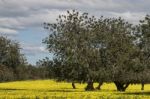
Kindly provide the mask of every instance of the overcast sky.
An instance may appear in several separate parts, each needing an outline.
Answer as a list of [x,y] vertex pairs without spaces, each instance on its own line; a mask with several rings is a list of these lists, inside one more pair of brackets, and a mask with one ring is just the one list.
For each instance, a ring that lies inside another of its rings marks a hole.
[[143,19],[146,14],[150,14],[150,0],[0,0],[0,34],[8,36],[10,38],[19,42],[22,48],[22,53],[24,53],[27,58],[29,63],[34,64],[35,64],[38,59],[41,59],[47,56],[52,58],[52,55],[48,53],[45,48],[45,45],[41,43],[43,38],[44,38],[48,35],[47,31],[43,29],[43,23],[46,22],[55,22],[55,20],[59,14],[65,14],[67,9],[68,10],[75,9],[81,12],[88,12],[89,14],[97,16],[97,17],[102,15],[106,17],[122,17],[134,24],[138,24],[138,20]]

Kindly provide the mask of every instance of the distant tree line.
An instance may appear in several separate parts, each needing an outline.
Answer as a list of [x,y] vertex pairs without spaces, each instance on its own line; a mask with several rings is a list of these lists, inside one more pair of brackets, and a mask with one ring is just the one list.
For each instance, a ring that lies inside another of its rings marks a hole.
[[[40,63],[41,66],[46,66],[47,70],[51,70],[50,74],[46,74],[52,76],[50,77],[59,81],[65,81],[72,82],[73,87],[75,88],[74,82],[81,83],[87,83],[85,90],[93,90],[95,89],[93,85],[95,82],[99,83],[98,90],[103,82],[114,82],[118,91],[125,91],[127,87],[131,84],[143,83],[149,83],[150,81],[150,38],[150,17],[148,14],[143,21],[142,19],[138,25],[134,25],[128,22],[121,18],[106,18],[102,16],[100,18],[88,15],[88,13],[80,13],[74,10],[72,11],[67,11],[67,14],[61,15],[56,19],[56,23],[44,23],[46,29],[50,32],[48,37],[46,37],[43,41],[47,46],[50,53],[54,53],[55,58],[53,61],[46,63],[47,59]],[[52,66],[49,68],[50,64]]]

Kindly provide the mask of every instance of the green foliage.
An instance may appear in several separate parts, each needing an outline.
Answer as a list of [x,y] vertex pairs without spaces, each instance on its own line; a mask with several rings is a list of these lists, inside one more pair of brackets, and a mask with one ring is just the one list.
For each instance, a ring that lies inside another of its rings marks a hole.
[[150,75],[149,72],[149,50],[150,38],[149,40],[150,26],[150,17],[146,16],[145,20],[143,20],[139,26],[134,26],[131,24],[120,18],[105,18],[101,17],[96,19],[94,16],[90,16],[86,13],[80,13],[74,10],[72,11],[67,11],[67,15],[59,15],[57,22],[52,24],[50,23],[45,23],[45,28],[49,30],[50,32],[49,36],[45,39],[44,39],[43,43],[47,44],[47,49],[54,54],[57,60],[59,60],[60,64],[54,67],[60,75],[56,75],[58,80],[62,80],[82,82],[86,82],[91,83],[91,87],[93,82],[115,82],[116,85],[119,91],[123,91],[127,88],[130,83],[137,83],[149,81],[148,76]]
[[0,47],[1,45],[0,50],[0,64],[6,65],[7,66],[11,68],[15,68],[21,64],[24,64],[25,62],[24,56],[20,53],[20,47],[18,43],[14,41],[12,41],[6,38],[7,37],[0,36]]
[[54,62],[52,61],[47,57],[45,59],[41,60],[39,60],[36,64],[40,78],[44,78],[42,79],[48,78],[52,78],[50,79],[54,78],[55,74],[54,69]]
[[149,66],[150,62],[150,16],[148,15],[146,15],[145,19],[141,21],[140,20],[140,25],[137,27],[139,27],[138,32],[140,36],[139,43],[140,54],[139,56],[140,64],[142,65],[140,69],[144,70],[143,71],[141,74],[141,82],[146,82],[144,83],[150,82],[150,77],[149,79],[150,71],[150,64]]
[[[54,53],[57,56],[55,57],[63,63],[60,65],[64,66],[60,68],[63,76],[63,79],[65,79],[68,81],[73,80],[81,82],[84,82],[88,80],[89,79],[96,80],[96,75],[95,77],[96,71],[97,73],[99,69],[97,69],[99,64],[97,64],[101,61],[100,58],[99,46],[101,41],[96,39],[98,37],[95,35],[96,25],[98,21],[95,17],[89,17],[87,13],[80,14],[80,13],[73,10],[74,11],[70,12],[68,11],[67,15],[60,15],[58,19],[56,24],[53,24],[45,23],[45,28],[50,30],[52,32],[49,36],[49,37],[44,40],[44,44],[45,42],[49,51]],[[99,21],[103,21],[102,17]],[[82,76],[82,80],[81,78]]]
[[1,65],[0,63],[0,82],[3,82],[10,81],[14,80],[14,74],[12,69],[7,67],[8,66]]
[[26,72],[28,71],[26,65],[27,65],[26,60],[23,54],[21,54],[20,49],[20,45],[15,41],[13,41],[9,39],[6,37],[0,36],[0,71],[1,69],[0,77],[1,75],[0,80],[1,82],[6,81],[18,80],[22,80],[28,78],[25,76],[27,76]]

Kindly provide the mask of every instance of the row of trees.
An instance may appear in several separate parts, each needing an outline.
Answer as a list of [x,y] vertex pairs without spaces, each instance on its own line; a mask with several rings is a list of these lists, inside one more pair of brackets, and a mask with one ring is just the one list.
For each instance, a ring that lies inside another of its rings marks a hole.
[[89,16],[88,13],[80,13],[74,10],[72,11],[67,11],[67,15],[61,15],[56,19],[57,23],[45,23],[45,29],[48,29],[50,32],[49,36],[42,41],[45,43],[50,53],[54,53],[55,57],[55,61],[53,67],[53,78],[60,81],[76,82],[83,83],[87,83],[86,90],[94,90],[93,82],[97,82],[101,85],[103,81],[104,82],[114,82],[116,86],[118,91],[123,91],[131,84],[142,83],[146,83],[150,82],[150,67],[149,63],[150,55],[150,16],[147,15],[144,20],[140,21],[140,25],[133,25],[127,22],[121,18],[105,18],[102,16],[99,18],[93,16]]

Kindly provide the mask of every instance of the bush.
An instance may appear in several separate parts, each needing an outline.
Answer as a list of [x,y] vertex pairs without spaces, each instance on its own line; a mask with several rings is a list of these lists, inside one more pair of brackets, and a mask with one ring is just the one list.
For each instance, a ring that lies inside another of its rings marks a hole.
[[1,82],[10,81],[14,80],[14,74],[12,69],[7,67],[8,66],[0,65],[0,80]]

